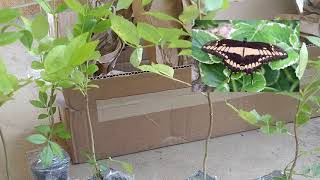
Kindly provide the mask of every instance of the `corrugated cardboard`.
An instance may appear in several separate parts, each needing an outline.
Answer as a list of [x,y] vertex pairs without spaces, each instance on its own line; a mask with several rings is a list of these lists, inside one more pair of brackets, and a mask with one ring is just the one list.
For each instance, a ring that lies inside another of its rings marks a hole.
[[[94,135],[96,146],[97,155],[102,158],[127,154],[156,148],[199,140],[206,137],[209,120],[209,115],[207,102],[205,97],[199,93],[193,93],[189,87],[157,75],[149,73],[138,73],[129,75],[119,75],[98,80],[93,82],[101,87],[97,89],[93,89],[89,92],[90,102],[90,110],[93,123]],[[288,121],[292,120],[294,116],[296,108],[296,102],[290,98],[278,95],[266,94],[243,94],[239,93],[225,94],[213,93],[214,99],[214,131],[213,136],[220,136],[253,129],[256,128],[249,125],[238,117],[230,108],[225,105],[225,98],[236,106],[248,110],[255,108],[262,113],[270,113],[283,120]],[[77,91],[69,89],[63,92],[66,104],[65,111],[65,118],[72,134],[72,139],[69,143],[72,157],[74,163],[80,163],[86,161],[81,152],[88,149],[89,145],[89,137],[85,112],[85,102],[81,94]],[[176,69],[176,78],[190,82],[190,67],[185,67]],[[282,107],[287,107],[285,111],[278,111]]]
[[[182,84],[152,73],[132,71],[133,72],[107,76],[100,76],[93,80],[93,83],[99,85],[100,88],[90,90],[89,95],[90,110],[93,123],[94,136],[96,143],[96,150],[99,158],[105,158],[108,156],[117,156],[161,147],[204,139],[206,136],[209,120],[208,104],[203,95],[199,93],[193,93],[190,88]],[[237,107],[248,110],[255,109],[261,113],[269,113],[282,120],[287,121],[292,121],[295,115],[297,102],[291,98],[279,95],[267,93],[251,94],[245,93],[213,93],[214,105],[214,131],[213,136],[220,136],[254,129],[255,127],[249,125],[238,117],[236,113],[224,104],[226,99]],[[73,138],[69,142],[70,153],[74,163],[80,163],[86,160],[81,153],[89,148],[89,138],[85,107],[85,102],[82,94],[75,90],[69,89],[63,91],[65,99],[64,116]],[[183,81],[191,82],[191,70],[189,66],[178,68],[175,69],[175,77]],[[319,49],[314,47],[309,47],[310,58],[314,59],[320,55]],[[308,71],[304,80],[306,82],[312,76],[312,72]],[[117,67],[123,71],[127,70],[122,64]]]

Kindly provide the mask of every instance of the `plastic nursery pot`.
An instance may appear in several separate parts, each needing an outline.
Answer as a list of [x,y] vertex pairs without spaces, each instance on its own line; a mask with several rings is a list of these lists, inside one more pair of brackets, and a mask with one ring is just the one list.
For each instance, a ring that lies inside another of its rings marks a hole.
[[[103,180],[135,180],[135,178],[128,175],[120,171],[116,171],[116,170],[110,168],[110,169],[103,173]],[[90,177],[86,180],[99,180],[94,177]]]
[[274,178],[286,178],[286,177],[282,171],[278,170],[276,170],[271,173],[262,177],[255,179],[253,180],[274,180]]
[[[203,172],[199,170],[200,171],[198,171],[193,175],[192,176],[187,178],[186,180],[203,180],[204,176],[204,173]],[[208,175],[207,173],[206,175],[206,180],[219,180],[217,176],[213,176],[213,177]]]
[[59,157],[54,157],[52,163],[48,167],[44,166],[39,157],[39,151],[35,153],[34,158],[30,159],[31,161],[31,169],[33,176],[34,180],[68,180],[69,174],[70,161],[70,157],[65,151],[63,152],[64,156],[62,159]]

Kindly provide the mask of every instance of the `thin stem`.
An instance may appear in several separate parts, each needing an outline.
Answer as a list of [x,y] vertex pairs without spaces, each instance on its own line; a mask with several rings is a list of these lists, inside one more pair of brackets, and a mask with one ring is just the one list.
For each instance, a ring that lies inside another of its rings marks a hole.
[[198,0],[197,3],[198,3],[197,6],[199,14],[199,20],[203,19],[202,18],[201,9],[201,0]]
[[288,180],[291,180],[294,172],[299,155],[299,145],[298,134],[297,130],[298,126],[297,122],[298,120],[298,115],[301,105],[301,101],[298,106],[298,111],[295,117],[294,124],[294,132],[295,148],[295,154],[292,165],[290,169],[289,176],[288,175]]
[[51,141],[53,137],[54,123],[54,115],[52,110],[54,102],[52,101],[54,101],[53,97],[54,99],[55,89],[55,85],[52,85],[50,92],[49,106],[47,111],[49,116],[50,126],[51,132],[48,139]]
[[8,161],[9,163],[8,158],[8,157],[6,145],[4,138],[4,137],[1,127],[0,128],[0,136],[3,146],[4,154],[5,158],[6,174],[7,180],[10,180],[9,166]]
[[[98,179],[102,180],[103,178],[99,167],[97,163],[95,147],[95,143],[93,133],[92,123],[90,115],[89,102],[89,98],[87,93],[85,95],[86,104],[86,108],[87,122],[89,127],[90,143],[90,147],[92,155],[93,163],[94,161],[95,174]],[[85,91],[87,92],[87,90]]]
[[210,119],[208,131],[207,138],[205,142],[205,149],[203,163],[203,168],[204,178],[202,179],[206,180],[206,163],[208,155],[208,149],[209,141],[211,137],[213,128],[213,109],[212,100],[210,94],[211,94],[208,90],[207,95],[207,100],[208,100],[210,115],[209,113]]

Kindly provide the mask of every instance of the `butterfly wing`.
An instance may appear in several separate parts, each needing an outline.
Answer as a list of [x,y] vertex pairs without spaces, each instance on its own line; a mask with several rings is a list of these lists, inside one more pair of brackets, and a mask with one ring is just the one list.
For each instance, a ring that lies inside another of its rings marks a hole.
[[224,63],[230,70],[234,72],[243,71],[250,74],[260,68],[264,64],[274,60],[278,60],[287,58],[288,56],[284,50],[277,46],[261,42],[252,42],[240,41],[228,39],[223,39],[221,40],[213,41],[206,44],[202,47],[203,51],[216,56],[222,58]]

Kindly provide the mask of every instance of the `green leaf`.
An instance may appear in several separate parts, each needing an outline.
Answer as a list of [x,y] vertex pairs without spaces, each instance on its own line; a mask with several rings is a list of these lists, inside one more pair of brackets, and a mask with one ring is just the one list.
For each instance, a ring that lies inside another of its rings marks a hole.
[[169,42],[180,39],[181,36],[188,36],[190,35],[186,32],[180,29],[174,28],[160,28],[162,27],[158,28],[158,31],[161,36],[161,41],[164,42]]
[[151,3],[153,1],[151,0],[142,0],[142,5],[145,6]]
[[174,74],[174,69],[171,67],[167,65],[163,64],[154,64],[152,65],[159,73],[169,77],[173,78]]
[[271,66],[265,65],[267,66],[263,66],[264,71],[265,71],[264,75],[267,83],[267,86],[271,86],[277,83],[280,77],[280,70],[273,70],[269,67]]
[[204,84],[205,84],[211,87],[217,87],[221,84],[226,80],[226,78],[223,73],[224,67],[224,65],[220,64],[214,64],[210,65],[208,64],[200,63],[199,66],[201,78]]
[[39,114],[38,117],[39,121],[40,120],[48,118],[48,114]]
[[134,169],[132,165],[126,162],[115,160],[114,160],[110,157],[109,156],[109,160],[113,162],[119,163],[126,172],[131,175],[134,175]]
[[250,124],[255,125],[258,123],[259,119],[260,116],[256,116],[259,114],[255,111],[257,110],[253,110],[249,112],[241,110],[240,109],[238,113],[241,118]]
[[[211,60],[209,54],[204,52],[204,51],[201,50],[201,48],[194,46],[192,46],[192,57],[196,60],[202,63],[209,64],[214,64],[215,62]],[[219,60],[222,61],[222,60],[223,59]]]
[[48,99],[48,95],[44,92],[39,91],[39,99],[42,104],[47,104]]
[[63,123],[59,123],[54,130],[54,133],[52,133],[63,139],[70,139],[71,137],[70,133],[67,131]]
[[34,134],[29,136],[26,138],[29,142],[30,142],[34,144],[42,144],[46,142],[47,142],[47,138],[44,136],[40,134]]
[[159,44],[161,40],[161,36],[158,31],[155,27],[149,24],[145,23],[138,22],[137,27],[137,29],[139,36],[145,40],[146,40],[155,44]]
[[3,8],[1,9],[0,10],[0,24],[8,23],[9,22],[15,19],[21,15],[18,9],[8,8]]
[[134,45],[139,45],[140,41],[138,33],[135,25],[131,22],[120,16],[115,15],[111,15],[110,17],[111,21],[111,27],[112,29],[121,39]]
[[52,151],[52,150],[48,144],[47,146],[45,146],[40,154],[40,159],[43,164],[46,168],[48,166],[52,163],[54,156],[54,155]]
[[62,3],[56,8],[55,13],[58,14],[63,12],[68,9],[68,5],[67,7],[66,3],[62,2],[64,3]]
[[47,73],[54,73],[60,70],[68,65],[68,58],[66,58],[65,54],[66,50],[66,46],[64,45],[58,45],[49,52],[45,59],[44,64],[45,69]]
[[65,1],[66,5],[74,11],[79,13],[83,15],[85,14],[85,10],[84,6],[82,6],[80,2],[77,0],[65,0],[64,3]]
[[146,71],[158,74],[169,77],[169,78],[173,78],[174,74],[174,69],[171,67],[167,65],[161,64],[153,64],[151,65],[143,65],[136,67],[139,69],[143,71]]
[[38,133],[46,134],[50,132],[51,130],[49,126],[47,125],[40,125],[35,127],[36,131],[40,132]]
[[46,108],[46,105],[42,103],[39,101],[35,100],[31,100],[30,102],[34,107],[41,108]]
[[215,11],[226,6],[225,0],[214,0],[216,1],[208,0],[204,0],[205,10],[206,11]]
[[180,20],[185,24],[189,24],[193,22],[199,15],[199,11],[198,10],[197,5],[192,5],[185,7],[182,13],[179,17]]
[[24,35],[20,32],[3,32],[5,33],[0,33],[0,46],[2,46],[10,44],[16,41],[22,37]]
[[24,30],[20,32],[24,35],[20,38],[21,43],[24,45],[24,46],[30,50],[32,46],[33,41],[33,37],[31,32],[27,30]]
[[313,44],[319,47],[320,47],[320,38],[315,36],[307,36],[307,39]]
[[61,146],[54,142],[50,141],[49,140],[49,145],[51,149],[54,156],[58,156],[61,160],[64,156],[63,153],[63,148],[62,150]]
[[50,13],[53,14],[53,12],[50,6],[47,2],[46,0],[35,0],[41,7],[46,13]]
[[98,33],[104,32],[104,31],[108,30],[111,26],[111,21],[109,19],[101,21],[94,27],[93,32]]
[[32,69],[37,70],[44,69],[44,67],[43,63],[42,63],[38,61],[32,61],[31,66]]
[[284,43],[280,43],[279,46],[283,48],[288,54],[288,58],[283,60],[274,61],[269,63],[269,67],[270,66],[272,70],[277,70],[284,69],[298,62],[299,58],[299,54],[291,47],[288,45]]
[[36,16],[36,17],[32,22],[31,26],[32,32],[33,37],[38,40],[40,40],[44,38],[44,37],[48,35],[49,28],[49,24],[47,18],[44,16],[40,14]]
[[99,6],[95,8],[90,11],[89,12],[88,14],[98,18],[100,18],[108,16],[112,14],[110,10],[109,10],[112,4],[112,2],[106,2],[108,3],[103,4],[105,5]]
[[156,18],[160,20],[167,21],[174,21],[180,23],[181,23],[179,20],[171,16],[161,12],[155,11],[148,11],[150,12],[146,12],[145,14]]
[[218,40],[218,37],[215,36],[203,30],[194,29],[193,31],[192,29],[192,45],[196,47],[200,48],[205,44],[211,41]]
[[88,75],[92,75],[97,71],[99,70],[98,66],[96,64],[93,64],[89,65],[86,71],[86,72]]
[[69,62],[69,64],[73,65],[74,66],[80,65],[89,60],[92,60],[93,54],[96,52],[95,50],[99,42],[100,41],[94,41],[90,42],[85,44],[86,45],[81,46],[73,52],[73,53]]
[[138,67],[140,64],[142,60],[143,48],[136,48],[132,53],[130,57],[130,62],[134,67]]
[[116,11],[123,9],[128,9],[132,3],[134,1],[132,0],[118,0],[117,5]]
[[192,50],[190,49],[184,49],[179,52],[179,56],[183,55],[186,56],[192,56]]
[[299,63],[296,69],[296,76],[297,76],[300,81],[304,73],[307,66],[309,57],[308,56],[308,51],[305,43],[304,42],[301,48],[300,53]]
[[299,108],[297,115],[297,122],[298,126],[301,126],[307,123],[307,121],[308,123],[311,117],[312,108],[309,106],[311,105],[305,104],[303,106]]
[[192,42],[185,40],[173,40],[175,41],[171,41],[170,45],[169,43],[169,48],[191,48],[192,46]]
[[245,75],[243,80],[243,84],[242,91],[251,92],[261,92],[266,86],[266,80],[262,73],[254,73],[252,82],[251,80],[251,76],[249,75]]

